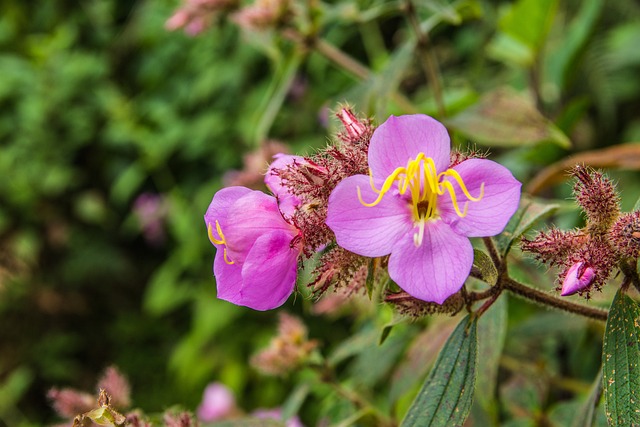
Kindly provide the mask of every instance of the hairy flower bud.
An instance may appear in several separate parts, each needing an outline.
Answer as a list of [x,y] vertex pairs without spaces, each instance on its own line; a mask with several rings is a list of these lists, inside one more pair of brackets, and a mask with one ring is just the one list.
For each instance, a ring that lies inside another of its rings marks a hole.
[[595,270],[583,262],[579,262],[571,266],[566,275],[562,285],[561,296],[569,296],[584,290],[592,284],[595,278]]
[[605,232],[610,227],[620,214],[619,196],[612,181],[605,175],[598,171],[587,168],[583,166],[577,165],[572,169],[571,174],[576,180],[574,187],[574,194],[577,202],[584,211],[587,217],[587,226],[592,233]]
[[346,131],[338,134],[338,135],[344,142],[354,142],[360,140],[367,132],[371,132],[371,128],[369,124],[361,121],[357,118],[349,108],[341,108],[336,114],[336,115],[342,123]]
[[610,233],[612,241],[616,249],[623,257],[636,258],[640,258],[640,211],[637,211],[625,214],[620,217],[613,226]]

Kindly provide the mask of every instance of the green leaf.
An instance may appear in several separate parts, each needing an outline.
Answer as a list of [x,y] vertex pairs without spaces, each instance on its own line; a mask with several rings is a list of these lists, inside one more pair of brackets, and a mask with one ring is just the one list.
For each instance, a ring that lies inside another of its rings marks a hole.
[[640,307],[620,289],[617,293],[612,304],[605,330],[603,350],[603,382],[605,401],[605,410],[610,427],[640,425]]
[[588,398],[574,417],[571,427],[589,427],[593,425],[594,421],[595,410],[602,394],[602,389],[603,385],[602,380],[602,370],[600,370],[596,379],[595,380]]
[[417,426],[425,427],[430,426],[462,426],[470,410],[473,398],[476,373],[477,332],[477,321],[467,316],[461,322],[450,337],[438,358],[435,365],[410,408],[401,425],[402,427]]
[[[519,0],[507,9],[499,21],[499,32],[489,48],[490,53],[499,59],[505,59],[510,62],[525,66],[533,64],[542,47],[554,17],[557,6],[557,0]],[[497,48],[505,45],[504,40],[509,40],[509,44],[520,45],[518,49],[522,51],[519,57],[508,57]],[[494,46],[495,40],[499,41],[497,46]]]
[[263,99],[262,104],[258,109],[254,138],[255,145],[258,146],[267,137],[277,115],[280,110],[290,88],[293,83],[304,56],[302,52],[295,50],[289,58],[279,64],[269,87]]
[[418,382],[426,375],[429,369],[435,361],[440,351],[445,344],[448,338],[453,332],[456,326],[455,319],[449,318],[434,318],[426,330],[424,330],[416,336],[406,352],[405,356],[393,374],[391,381],[391,389],[389,393],[390,402],[395,402],[413,389],[417,389]]
[[497,406],[495,402],[495,392],[496,388],[499,362],[505,342],[507,327],[507,303],[508,299],[505,295],[501,295],[485,313],[480,318],[478,322],[478,373],[475,394],[481,406],[489,413],[497,417]]
[[493,262],[489,256],[484,252],[480,250],[474,248],[474,256],[473,265],[477,267],[480,271],[483,280],[487,283],[492,286],[496,284],[498,277],[498,273],[496,268]]
[[395,311],[391,320],[383,326],[378,343],[378,345],[382,345],[388,337],[391,331],[395,326],[404,322],[407,320],[407,317],[400,314]]
[[549,85],[554,85],[558,92],[565,87],[568,76],[575,70],[575,65],[590,37],[597,22],[604,4],[604,0],[585,0],[563,36],[562,42],[558,44],[556,50],[550,53],[546,62],[548,78],[546,79]]
[[282,406],[282,417],[284,420],[288,420],[297,414],[309,394],[310,388],[308,384],[302,384],[295,389],[289,396],[285,402]]
[[520,207],[516,212],[507,225],[503,233],[496,237],[498,248],[503,255],[507,254],[514,242],[518,239],[534,225],[537,221],[554,213],[560,207],[556,204],[540,203],[532,198],[523,195],[520,201]]
[[633,211],[637,211],[640,210],[640,197],[636,202],[634,206]]
[[527,98],[510,89],[502,88],[486,94],[477,103],[451,118],[444,121],[446,125],[462,133],[476,143],[492,146],[515,147],[537,144],[543,142],[552,142],[564,148],[570,148],[571,144],[568,138],[550,121],[543,116]]

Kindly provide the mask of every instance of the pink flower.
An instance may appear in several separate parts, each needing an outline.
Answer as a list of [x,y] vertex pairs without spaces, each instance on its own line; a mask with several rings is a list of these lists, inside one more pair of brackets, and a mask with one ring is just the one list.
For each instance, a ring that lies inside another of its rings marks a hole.
[[234,411],[235,407],[235,399],[231,391],[224,385],[220,383],[211,383],[205,389],[202,402],[197,410],[197,416],[201,421],[208,422],[224,419]]
[[282,305],[294,290],[297,272],[297,260],[301,250],[301,240],[299,231],[282,217],[275,197],[243,187],[227,187],[216,193],[204,217],[211,243],[217,248],[214,264],[214,273],[217,282],[218,298],[257,310],[269,310]]
[[468,159],[450,167],[450,141],[446,129],[433,118],[423,115],[392,116],[373,133],[367,156],[371,175],[356,175],[343,180],[334,190],[329,199],[327,225],[334,231],[338,245],[363,256],[376,257],[390,255],[388,269],[390,277],[404,290],[415,298],[440,304],[460,289],[468,276],[473,262],[473,249],[468,237],[492,236],[500,233],[518,207],[521,185],[506,168],[494,162],[483,159]]
[[567,296],[572,295],[590,286],[593,282],[595,278],[595,273],[594,269],[590,267],[583,262],[578,262],[570,267],[563,282],[562,287],[561,296]]

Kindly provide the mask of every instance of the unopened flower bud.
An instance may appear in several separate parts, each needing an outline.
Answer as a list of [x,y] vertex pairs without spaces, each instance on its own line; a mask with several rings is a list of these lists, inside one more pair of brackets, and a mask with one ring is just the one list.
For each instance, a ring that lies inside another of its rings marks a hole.
[[620,217],[613,226],[611,230],[611,238],[617,250],[622,256],[636,259],[640,257],[640,211],[637,211],[625,214]]
[[578,262],[570,267],[563,282],[561,293],[562,296],[569,296],[584,290],[592,284],[595,278],[595,270],[583,262]]
[[358,119],[349,108],[341,108],[336,115],[342,123],[347,133],[342,135],[348,141],[357,141],[366,133],[368,129],[367,125],[358,120]]
[[578,165],[574,167],[570,174],[576,178],[574,189],[574,193],[577,203],[581,206],[587,217],[587,226],[590,232],[603,232],[607,230],[620,215],[619,196],[612,181],[605,175],[598,171]]

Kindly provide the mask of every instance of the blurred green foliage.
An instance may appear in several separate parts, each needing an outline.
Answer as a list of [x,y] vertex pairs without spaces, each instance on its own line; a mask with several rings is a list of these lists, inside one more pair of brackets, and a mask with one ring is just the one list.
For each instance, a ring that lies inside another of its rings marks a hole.
[[[310,152],[324,143],[335,123],[326,123],[327,110],[346,100],[381,123],[389,114],[438,113],[433,84],[424,77],[400,3],[370,0],[320,2],[319,36],[365,65],[366,75],[358,76],[320,51],[295,49],[285,40],[244,33],[224,17],[210,30],[195,38],[165,31],[163,25],[177,4],[172,0],[126,2],[111,0],[21,2],[5,0],[0,8],[0,350],[0,425],[38,425],[56,420],[44,397],[51,386],[70,386],[91,391],[99,372],[114,363],[132,380],[134,404],[152,413],[178,403],[194,410],[207,383],[216,380],[230,386],[245,409],[280,406],[308,372],[282,380],[261,377],[247,365],[250,356],[267,342],[275,328],[275,313],[257,313],[215,299],[215,283],[211,273],[213,252],[200,219],[227,170],[242,168],[242,157],[267,137],[284,141],[296,152]],[[640,141],[640,6],[626,0],[519,1],[435,0],[416,3],[421,29],[429,33],[432,52],[438,58],[444,101],[455,144],[475,143],[492,149],[525,185],[541,168],[581,151]],[[481,388],[495,394],[473,407],[471,415],[522,426],[535,419],[564,419],[559,405],[577,404],[586,396],[599,368],[600,327],[512,300],[478,333],[505,341],[500,373],[508,379],[495,388],[496,371]],[[379,334],[391,316],[382,309],[370,309],[335,318],[309,315],[310,302],[299,296],[286,309],[305,315],[311,337],[319,340],[351,387],[363,390],[379,407],[404,415],[420,385],[418,378],[406,379],[406,356],[416,365],[433,363],[437,347],[421,355],[410,350],[430,321],[397,325],[381,346]],[[328,394],[325,385],[313,384],[311,392],[329,396],[314,405],[296,403],[307,422],[323,417],[335,423],[354,411],[348,402]],[[160,195],[164,209],[161,240],[147,239],[134,207],[141,194]],[[640,193],[636,162],[633,172],[614,172],[629,210]],[[532,282],[552,284],[526,261],[519,261],[512,270]],[[575,210],[564,206],[553,220],[570,228],[580,223]],[[546,195],[563,199],[569,195],[566,187],[545,188]],[[522,380],[538,377],[541,364],[550,374],[538,383]],[[488,118],[501,124],[498,129],[486,129]]]

